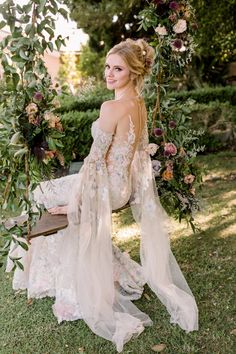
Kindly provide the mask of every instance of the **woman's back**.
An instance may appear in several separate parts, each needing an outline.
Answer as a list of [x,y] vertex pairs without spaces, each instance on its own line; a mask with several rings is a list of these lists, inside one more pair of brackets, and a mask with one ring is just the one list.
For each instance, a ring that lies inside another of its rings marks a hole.
[[[107,102],[110,106],[109,108],[113,117],[116,122],[116,125],[114,130],[112,142],[106,156],[109,184],[109,192],[111,197],[112,209],[117,209],[127,203],[129,199],[131,191],[130,174],[130,168],[136,148],[139,144],[146,121],[146,117],[147,115],[145,105],[143,99],[139,97],[134,97],[133,99],[117,101],[115,102]],[[103,126],[103,130],[107,131],[106,122]]]

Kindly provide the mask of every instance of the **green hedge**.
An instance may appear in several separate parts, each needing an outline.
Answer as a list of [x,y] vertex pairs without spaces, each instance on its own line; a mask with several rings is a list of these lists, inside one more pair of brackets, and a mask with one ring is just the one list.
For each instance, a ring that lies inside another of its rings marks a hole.
[[214,152],[226,149],[236,149],[236,106],[231,105],[227,102],[223,103],[218,101],[214,101],[207,104],[194,104],[191,108],[191,118],[192,116],[191,126],[195,129],[202,128],[205,130],[205,134],[200,137],[200,144],[205,146],[205,152]]
[[[60,97],[61,107],[57,110],[59,114],[71,111],[83,111],[83,112],[88,110],[99,109],[101,105],[104,101],[112,99],[113,93],[108,91],[105,87],[98,87],[92,91],[82,95],[76,96],[63,95]],[[190,98],[201,104],[207,104],[213,101],[228,102],[232,105],[236,105],[236,87],[232,86],[227,86],[225,87],[220,87],[212,88],[208,87],[200,89],[188,91],[172,92],[167,96],[175,98],[183,102]],[[155,102],[155,98],[150,99],[146,98],[145,100],[148,106],[153,106]]]
[[[221,138],[224,134],[224,130],[226,126],[232,123],[232,127],[236,122],[236,107],[231,106],[229,103],[223,103],[216,101],[209,104],[192,104],[191,111],[192,120],[191,125],[193,129],[204,128],[207,133],[200,138],[200,144],[206,146],[205,152],[214,151],[233,147],[235,144],[234,140],[230,139],[222,142],[220,136],[215,136],[211,131],[213,126],[217,123],[219,125],[215,128],[222,130]],[[62,121],[65,131],[65,137],[63,142],[64,146],[63,153],[65,157],[66,163],[68,163],[72,160],[82,161],[89,152],[92,141],[91,132],[91,128],[92,122],[98,118],[99,114],[99,110],[88,110],[84,112],[71,111],[66,113],[61,116]]]
[[62,123],[64,127],[65,136],[63,140],[64,147],[62,152],[65,158],[65,162],[68,164],[72,159],[82,160],[86,157],[89,152],[92,142],[91,132],[91,128],[92,122],[98,118],[99,114],[99,110],[88,110],[85,112],[72,111],[61,115]]
[[[81,95],[77,97],[69,96],[63,96],[60,98],[61,102],[60,114],[65,131],[64,146],[63,151],[67,164],[73,159],[78,160],[83,160],[88,154],[92,141],[91,133],[90,131],[92,122],[99,116],[99,109],[103,101],[113,98],[111,93],[105,89],[94,89],[91,93]],[[222,142],[210,132],[212,125],[219,121],[219,126],[222,126],[222,132],[224,124],[229,123],[236,124],[236,87],[227,86],[229,87],[205,88],[198,90],[180,92],[169,95],[183,102],[189,98],[193,99],[197,102],[192,105],[191,113],[192,119],[192,126],[197,128],[201,127],[206,129],[206,134],[201,139],[201,143],[206,146],[206,151],[216,151],[225,148],[232,147],[233,141]],[[153,106],[155,100],[146,100],[147,106]]]
[[214,88],[208,87],[195,90],[187,91],[173,92],[169,94],[169,97],[173,97],[181,101],[185,101],[189,98],[193,99],[198,103],[204,103],[208,104],[209,102],[218,100],[220,102],[228,102],[232,105],[236,105],[236,86],[227,86],[223,87],[216,87]]
[[71,111],[84,111],[96,109],[100,109],[101,104],[105,101],[107,100],[111,100],[113,96],[113,93],[108,91],[108,90],[103,87],[99,88],[94,89],[90,92],[86,93],[85,91],[83,94],[76,96],[64,95],[60,96],[60,100],[61,106],[57,111],[59,113],[63,113]]

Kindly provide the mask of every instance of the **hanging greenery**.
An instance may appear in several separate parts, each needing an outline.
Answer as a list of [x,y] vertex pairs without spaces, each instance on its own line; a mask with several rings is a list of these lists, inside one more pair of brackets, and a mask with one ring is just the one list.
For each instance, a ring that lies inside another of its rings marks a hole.
[[[0,9],[3,19],[0,24],[0,29],[9,26],[11,32],[0,42],[0,57],[4,72],[4,91],[1,96],[0,117],[0,168],[1,172],[0,181],[0,206],[1,214],[0,263],[3,264],[3,259],[7,254],[11,240],[27,249],[27,244],[18,236],[29,237],[32,226],[40,215],[40,207],[34,205],[32,195],[34,188],[45,176],[49,178],[52,174],[52,168],[56,158],[63,166],[63,157],[59,150],[62,146],[63,129],[59,116],[55,114],[55,110],[58,106],[57,93],[52,84],[51,79],[44,64],[43,56],[46,51],[60,50],[61,44],[65,45],[64,39],[60,36],[54,39],[55,17],[58,13],[67,18],[67,13],[62,5],[63,1],[59,0],[29,0],[26,5],[20,6],[12,0],[8,0],[0,5]],[[4,223],[6,217],[16,213],[21,214],[27,214],[28,218],[22,226],[14,226],[9,229],[5,228]],[[12,258],[15,265],[21,266],[19,259]]]
[[139,14],[140,29],[148,30],[153,29],[150,43],[155,49],[155,62],[150,80],[147,84],[149,99],[155,95],[156,99],[155,105],[150,114],[150,134],[153,145],[150,152],[153,156],[153,167],[157,185],[162,204],[166,211],[180,220],[186,219],[195,230],[193,214],[199,207],[199,202],[195,194],[196,186],[201,183],[201,172],[196,162],[197,153],[204,150],[204,146],[199,146],[198,142],[199,136],[203,134],[202,130],[195,131],[190,128],[190,105],[194,102],[190,100],[183,105],[172,98],[168,98],[167,94],[171,80],[177,75],[181,74],[186,66],[190,61],[194,52],[195,44],[192,36],[196,30],[197,26],[193,9],[188,1],[182,0],[176,1],[160,0],[147,1],[147,5]]

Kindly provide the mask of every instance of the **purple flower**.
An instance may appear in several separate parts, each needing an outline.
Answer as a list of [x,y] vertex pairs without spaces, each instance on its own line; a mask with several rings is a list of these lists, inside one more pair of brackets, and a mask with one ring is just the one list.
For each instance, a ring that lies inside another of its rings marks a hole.
[[170,151],[166,150],[164,150],[164,155],[165,157],[169,157],[170,155]]
[[163,130],[160,128],[155,128],[154,131],[154,135],[158,136],[162,136],[163,134]]
[[39,102],[40,101],[43,99],[43,94],[42,96],[41,92],[36,92],[33,97],[34,100]]
[[179,8],[179,4],[176,2],[175,1],[171,1],[169,5],[169,8],[172,10],[177,11]]
[[173,120],[172,119],[169,123],[169,128],[174,129],[176,128],[176,122]]
[[181,39],[177,39],[172,42],[173,47],[174,47],[179,50],[180,48],[181,50],[182,44],[182,40]]

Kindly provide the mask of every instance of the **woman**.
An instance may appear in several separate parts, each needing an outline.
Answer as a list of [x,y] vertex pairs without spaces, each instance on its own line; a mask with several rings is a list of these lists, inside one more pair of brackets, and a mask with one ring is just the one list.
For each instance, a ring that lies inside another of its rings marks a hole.
[[[140,297],[145,283],[147,283],[166,307],[171,316],[171,322],[176,323],[187,332],[198,329],[198,310],[193,296],[170,249],[168,235],[163,226],[165,215],[158,199],[152,174],[152,166],[148,151],[147,114],[144,102],[140,95],[144,78],[150,71],[154,53],[153,49],[143,40],[135,41],[128,39],[111,48],[106,57],[105,76],[108,89],[115,91],[115,99],[102,104],[99,119],[92,124],[92,133],[94,140],[90,151],[79,174],[74,175],[56,180],[52,183],[44,182],[35,192],[35,200],[44,204],[52,214],[67,213],[69,222],[68,228],[48,238],[40,237],[32,241],[29,251],[23,254],[24,272],[17,269],[14,275],[13,289],[27,288],[29,297],[55,296],[54,313],[58,321],[84,319],[93,332],[111,341],[116,345],[117,351],[121,352],[125,343],[133,336],[139,335],[152,322],[149,316],[140,311],[131,301]],[[126,204],[129,200],[134,217],[141,227],[141,266],[120,252],[111,242],[111,212]],[[65,196],[71,195],[69,202]],[[24,252],[21,248],[18,252]]]

